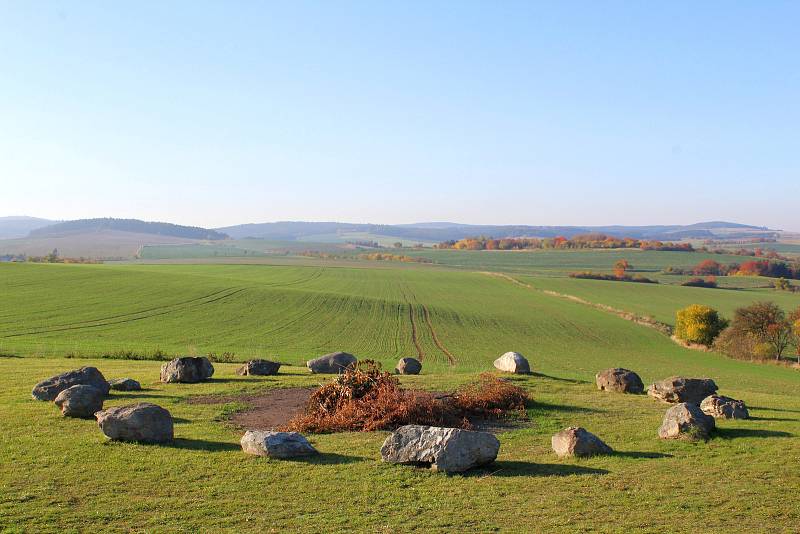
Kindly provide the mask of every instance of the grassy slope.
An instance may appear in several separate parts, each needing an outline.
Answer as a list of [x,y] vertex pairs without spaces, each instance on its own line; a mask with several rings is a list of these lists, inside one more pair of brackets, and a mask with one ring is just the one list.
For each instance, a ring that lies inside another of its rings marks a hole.
[[546,289],[577,296],[592,302],[608,305],[643,315],[651,315],[657,320],[674,325],[675,311],[694,303],[709,305],[720,311],[724,316],[732,317],[736,308],[747,305],[755,301],[774,301],[788,311],[800,307],[800,293],[792,293],[770,289],[714,289],[672,286],[662,284],[656,285],[562,278],[541,278],[529,276],[519,276],[519,280],[541,289]]
[[[233,365],[218,364],[214,381],[198,385],[158,385],[158,362],[1,358],[0,425],[0,527],[83,529],[88,524],[118,530],[230,528],[239,530],[290,529],[307,531],[366,530],[561,530],[613,529],[677,530],[686,525],[713,524],[720,530],[791,529],[800,519],[791,497],[800,487],[796,459],[800,453],[800,373],[791,369],[740,362],[680,348],[656,332],[592,309],[478,274],[429,270],[381,270],[251,266],[116,266],[0,265],[0,334],[85,321],[83,328],[2,339],[0,348],[99,351],[110,345],[208,350],[271,354],[299,364],[308,353],[341,348],[388,362],[411,353],[409,309],[421,324],[425,305],[440,339],[459,358],[456,367],[449,366],[423,327],[421,342],[430,355],[423,374],[406,382],[440,391],[472,378],[505,349],[526,353],[539,375],[521,379],[536,401],[530,411],[535,425],[501,434],[502,451],[497,465],[464,478],[381,464],[378,451],[386,433],[315,436],[312,441],[325,455],[310,462],[283,462],[245,457],[237,448],[240,432],[214,420],[226,407],[184,403],[189,395],[319,383],[298,367],[279,378],[236,378]],[[166,406],[177,419],[175,446],[165,447],[107,443],[91,421],[61,420],[52,404],[29,401],[30,386],[43,377],[84,364],[96,364],[108,377],[131,376],[142,381],[149,391],[114,395],[107,405],[145,399]],[[646,397],[600,394],[590,382],[598,369],[618,365],[636,369],[647,382],[675,373],[716,378],[722,393],[746,399],[756,420],[721,423],[719,435],[707,444],[664,442],[654,436],[665,407]],[[623,453],[611,457],[557,461],[549,449],[549,435],[569,424],[586,426]],[[160,314],[106,326],[89,326],[110,318],[136,318],[150,307]]]

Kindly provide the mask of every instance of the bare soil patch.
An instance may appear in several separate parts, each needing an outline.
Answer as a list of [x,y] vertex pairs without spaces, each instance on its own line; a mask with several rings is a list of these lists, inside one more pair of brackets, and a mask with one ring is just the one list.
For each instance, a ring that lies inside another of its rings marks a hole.
[[247,410],[236,412],[230,419],[231,423],[246,430],[269,430],[286,425],[292,418],[304,412],[311,394],[314,388],[293,387],[287,388],[274,389],[258,394],[219,396],[203,396],[190,399],[188,403],[197,404],[216,404],[239,403],[249,406]]

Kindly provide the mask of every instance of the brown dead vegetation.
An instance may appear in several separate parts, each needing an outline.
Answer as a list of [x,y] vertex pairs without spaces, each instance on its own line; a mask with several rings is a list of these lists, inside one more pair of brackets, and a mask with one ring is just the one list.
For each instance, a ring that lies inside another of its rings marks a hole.
[[526,417],[525,407],[528,397],[523,389],[488,373],[481,375],[478,382],[461,388],[452,394],[443,395],[424,391],[402,389],[397,378],[381,370],[379,364],[366,359],[353,369],[349,369],[312,393],[304,413],[292,419],[283,429],[293,431],[320,433],[354,431],[392,430],[407,424],[416,424],[462,428],[469,429],[474,427],[470,419],[500,418],[515,414],[522,419]]

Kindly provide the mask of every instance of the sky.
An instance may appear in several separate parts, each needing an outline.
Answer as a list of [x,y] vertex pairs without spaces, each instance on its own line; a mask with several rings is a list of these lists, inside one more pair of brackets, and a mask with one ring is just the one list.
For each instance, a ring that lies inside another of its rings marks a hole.
[[800,231],[800,2],[425,1],[383,2],[150,1],[124,2],[0,0],[0,216],[27,215],[49,218],[128,217],[210,227],[283,220],[403,223],[426,221],[546,225],[680,224],[719,219]]

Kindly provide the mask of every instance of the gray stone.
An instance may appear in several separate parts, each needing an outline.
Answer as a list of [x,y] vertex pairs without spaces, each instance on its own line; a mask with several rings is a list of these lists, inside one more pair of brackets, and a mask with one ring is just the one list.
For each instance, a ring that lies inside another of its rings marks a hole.
[[162,365],[160,377],[161,382],[168,383],[176,382],[185,383],[196,383],[206,380],[212,376],[214,372],[214,368],[208,358],[202,357],[183,357],[176,358]]
[[494,367],[501,371],[518,374],[530,374],[531,371],[529,363],[524,356],[516,352],[507,352],[494,361]]
[[688,440],[708,439],[710,433],[715,427],[715,423],[714,418],[705,414],[696,404],[684,402],[669,408],[665,414],[662,424],[658,431],[659,437],[666,439],[690,439]]
[[612,453],[613,449],[593,434],[580,427],[569,427],[552,436],[551,441],[552,448],[557,455],[561,458],[573,456],[584,457]]
[[120,378],[109,381],[110,386],[112,390],[123,391],[139,391],[142,389],[139,382],[130,378]]
[[99,426],[103,433],[112,440],[141,442],[146,443],[165,443],[173,440],[173,420],[170,412],[159,406],[149,403],[140,403],[136,404],[110,408],[95,414]]
[[406,357],[399,360],[395,370],[396,374],[412,375],[416,375],[420,373],[422,368],[422,365],[420,361],[414,358],[410,357]]
[[382,461],[399,464],[422,465],[430,465],[433,470],[449,473],[466,471],[471,468],[488,464],[495,460],[499,451],[500,443],[492,433],[448,428],[414,425],[407,425],[399,428],[386,438],[381,449]]
[[715,418],[734,419],[749,419],[749,413],[743,401],[724,396],[715,395],[707,396],[700,404],[700,408],[705,414]]
[[713,394],[717,391],[718,387],[712,379],[704,378],[688,378],[674,376],[655,383],[650,386],[647,391],[648,395],[668,403],[689,403],[698,404],[706,397]]
[[312,373],[333,374],[339,374],[349,367],[354,367],[357,362],[357,358],[349,353],[341,352],[335,352],[307,361],[307,367]]
[[68,388],[59,393],[54,402],[61,410],[63,416],[89,419],[94,418],[94,414],[102,409],[104,396],[102,392],[93,386],[79,384]]
[[63,391],[68,388],[75,385],[87,385],[92,386],[99,390],[103,395],[107,395],[110,387],[101,372],[96,367],[83,367],[79,369],[70,371],[54,376],[36,384],[32,391],[32,397],[37,400],[52,401]]
[[612,368],[597,373],[596,378],[596,384],[599,390],[625,393],[640,394],[644,392],[644,386],[642,380],[635,372],[621,368]]
[[272,375],[276,375],[281,365],[280,363],[270,361],[262,359],[255,359],[247,362],[236,371],[236,374],[244,376],[251,375],[267,376]]
[[256,431],[247,431],[241,439],[241,446],[244,453],[275,458],[284,459],[318,454],[317,450],[300,434],[296,432]]

